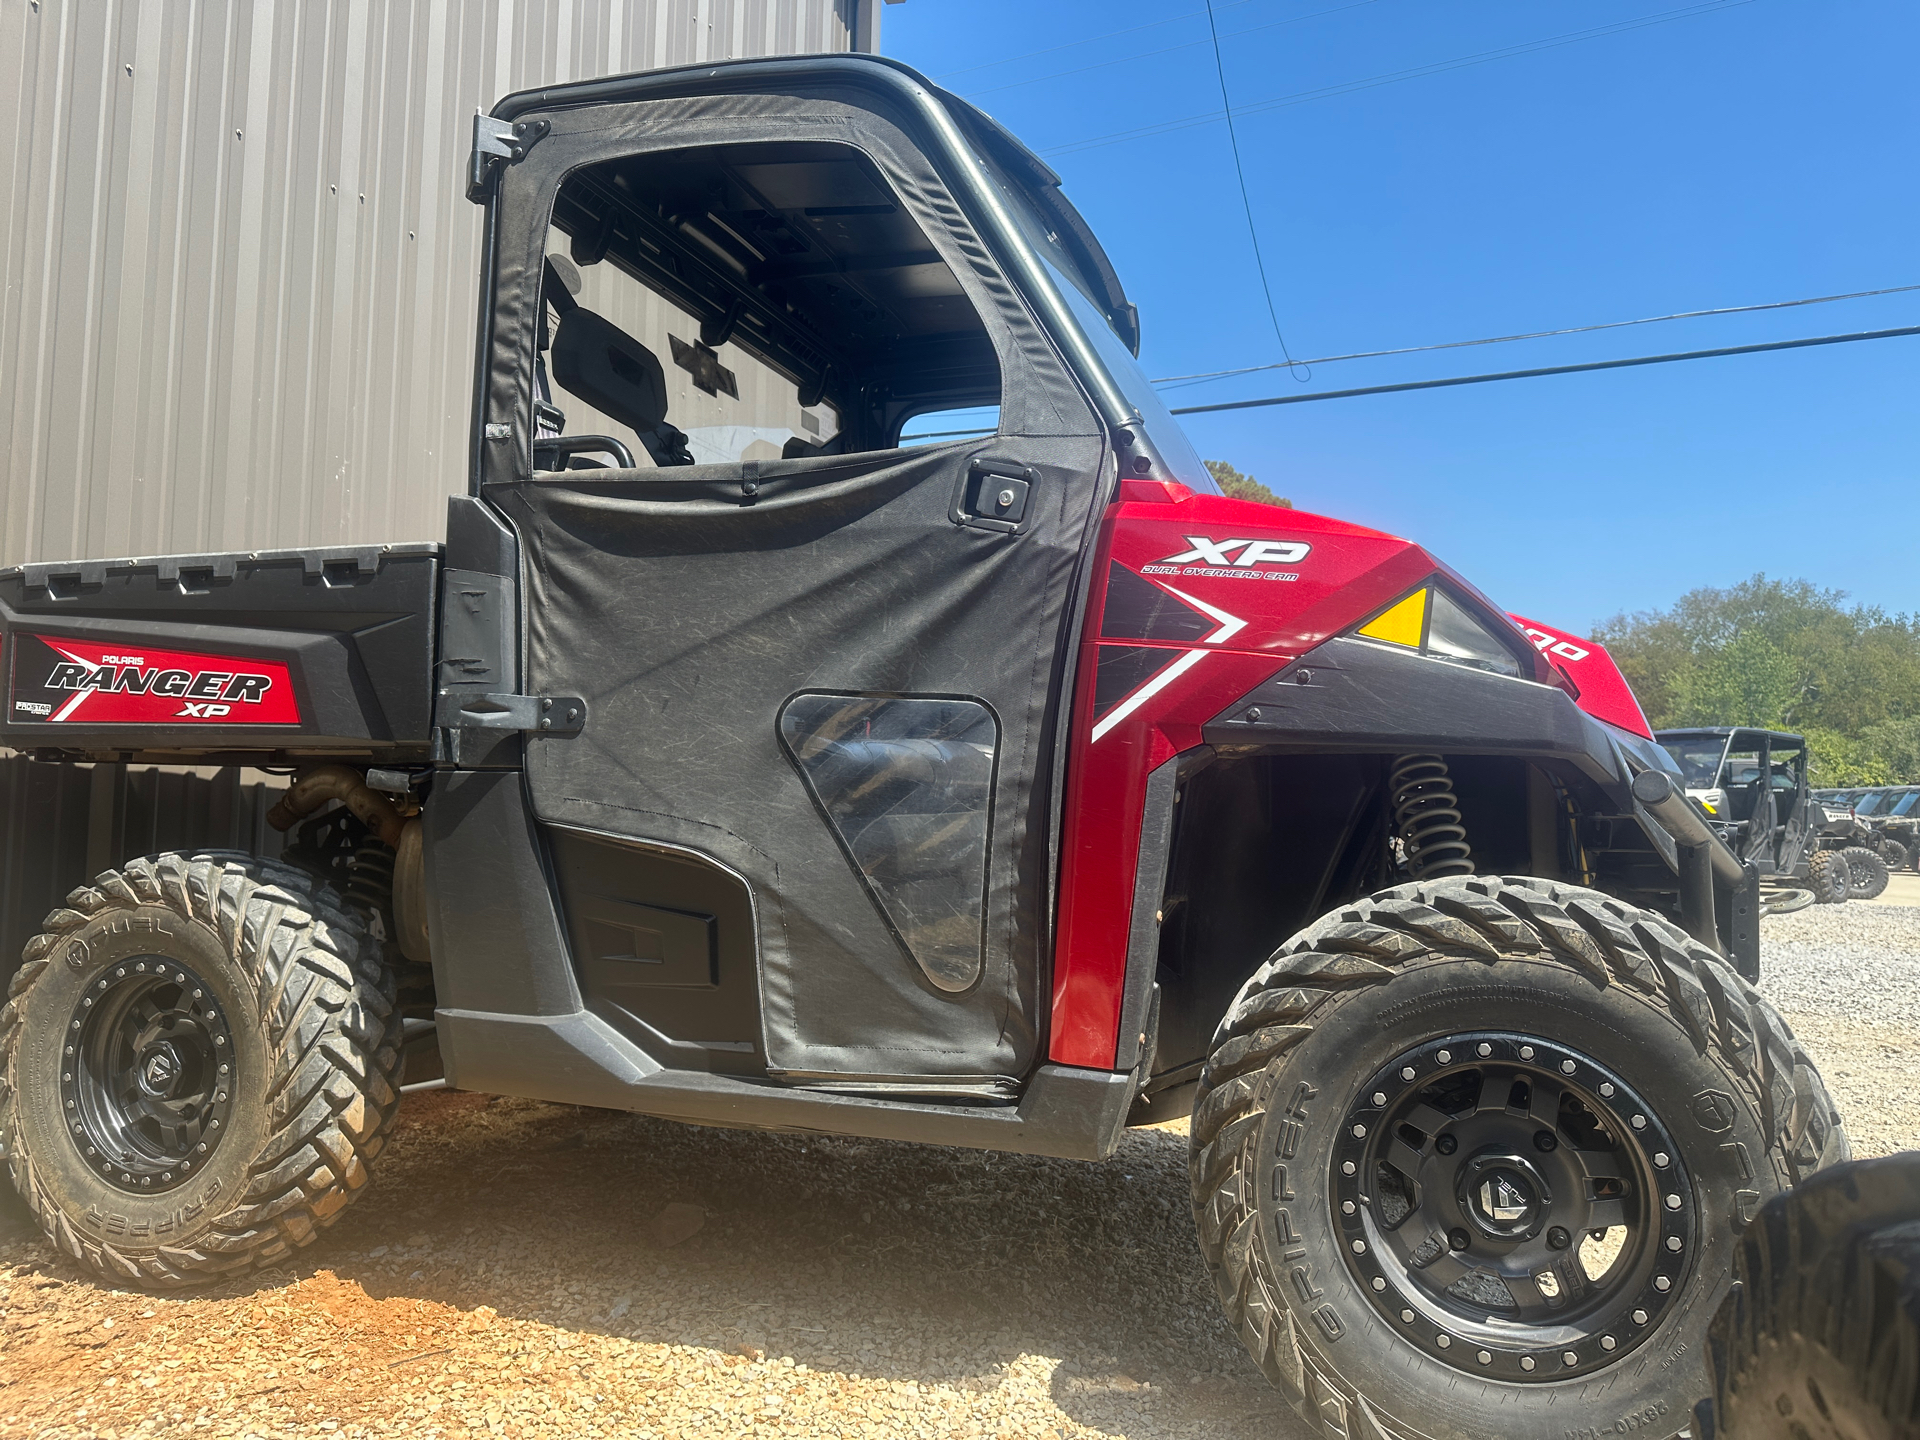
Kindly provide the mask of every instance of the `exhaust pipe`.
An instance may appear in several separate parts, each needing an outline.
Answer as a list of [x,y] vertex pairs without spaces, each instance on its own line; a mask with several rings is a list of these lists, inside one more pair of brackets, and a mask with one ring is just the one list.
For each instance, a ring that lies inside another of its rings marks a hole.
[[321,765],[298,776],[284,797],[267,812],[268,824],[284,832],[331,800],[339,800],[383,842],[395,851],[391,898],[396,943],[406,958],[421,963],[431,962],[422,827],[419,818],[405,816],[392,798],[367,786],[363,773],[342,764]]
[[298,776],[285,796],[269,810],[266,819],[276,830],[285,831],[330,800],[339,800],[385,844],[398,850],[405,821],[392,799],[368,787],[362,773],[342,764],[321,765]]

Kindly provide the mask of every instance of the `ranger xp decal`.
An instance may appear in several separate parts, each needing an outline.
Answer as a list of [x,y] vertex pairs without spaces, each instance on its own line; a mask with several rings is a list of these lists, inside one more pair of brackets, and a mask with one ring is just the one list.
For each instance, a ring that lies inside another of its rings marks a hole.
[[1256,567],[1296,564],[1305,559],[1313,547],[1308,542],[1237,539],[1215,541],[1208,537],[1188,535],[1184,537],[1189,548],[1142,567],[1143,573],[1245,579],[1297,580],[1297,572],[1262,570]]
[[127,724],[218,724],[297,725],[301,719],[286,664],[252,658],[199,654],[16,632],[8,704],[9,717],[16,723]]

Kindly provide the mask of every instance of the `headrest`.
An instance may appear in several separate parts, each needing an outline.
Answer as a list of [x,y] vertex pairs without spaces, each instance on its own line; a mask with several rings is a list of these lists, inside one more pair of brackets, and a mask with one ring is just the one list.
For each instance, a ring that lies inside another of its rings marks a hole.
[[550,359],[552,378],[570,393],[643,435],[660,427],[668,411],[668,391],[661,361],[644,345],[596,313],[576,305],[563,315],[553,337]]

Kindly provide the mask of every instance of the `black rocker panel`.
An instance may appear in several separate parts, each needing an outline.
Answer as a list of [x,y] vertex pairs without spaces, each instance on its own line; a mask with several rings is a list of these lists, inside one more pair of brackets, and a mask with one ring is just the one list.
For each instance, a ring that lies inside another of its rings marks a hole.
[[690,853],[554,827],[548,831],[581,993],[589,1008],[670,1068],[741,1074],[764,1074],[751,896],[743,881],[706,858]]

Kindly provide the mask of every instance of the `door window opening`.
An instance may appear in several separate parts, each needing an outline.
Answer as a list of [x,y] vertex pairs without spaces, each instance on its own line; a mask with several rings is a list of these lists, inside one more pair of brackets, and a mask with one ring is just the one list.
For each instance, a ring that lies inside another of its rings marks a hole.
[[[658,467],[809,458],[926,443],[959,443],[997,430],[1001,375],[991,338],[955,273],[865,154],[844,144],[807,141],[713,146],[620,157],[574,171],[555,198],[535,352],[536,469]],[[906,416],[908,431],[967,431],[937,438],[899,439]],[[968,424],[920,424],[962,413]]]

